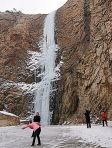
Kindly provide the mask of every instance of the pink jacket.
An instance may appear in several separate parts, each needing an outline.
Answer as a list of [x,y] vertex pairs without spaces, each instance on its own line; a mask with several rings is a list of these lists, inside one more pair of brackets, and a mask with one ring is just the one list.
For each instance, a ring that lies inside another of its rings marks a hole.
[[38,123],[34,122],[31,123],[25,126],[26,129],[28,127],[34,130],[35,132],[40,126]]

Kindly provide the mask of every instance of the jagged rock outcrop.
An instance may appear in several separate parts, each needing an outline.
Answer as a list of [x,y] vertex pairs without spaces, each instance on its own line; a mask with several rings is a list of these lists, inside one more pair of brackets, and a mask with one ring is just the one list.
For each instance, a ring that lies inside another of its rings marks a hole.
[[[28,51],[38,51],[39,49],[38,44],[42,35],[43,27],[43,22],[46,15],[40,15],[42,14],[34,15],[25,15],[20,12],[10,12],[8,11],[4,13],[0,13],[0,77],[1,75],[0,81],[1,85],[0,90],[1,94],[0,99],[0,110],[1,110],[6,106],[7,110],[10,112],[23,116],[27,114],[27,112],[31,110],[31,106],[32,98],[30,94],[23,94],[23,93],[16,85],[15,87],[13,83],[18,83],[16,84],[23,82],[29,84],[33,83],[35,81],[34,74],[34,73],[29,70],[28,67],[27,62],[28,64],[29,56]],[[13,85],[9,85],[9,82],[12,82]],[[5,84],[5,86],[2,85]]]
[[[37,51],[39,50],[38,46],[37,42],[38,43],[40,39],[39,37],[42,35],[43,21],[45,17],[45,15],[24,15],[20,13],[17,13],[9,12],[7,13],[0,13],[0,37],[1,41],[0,48],[1,49],[0,52],[1,57],[0,64],[1,65],[0,74],[1,75],[3,79],[7,79],[11,81],[23,82],[27,81],[28,83],[29,71],[26,69],[25,69],[27,66],[27,62],[26,64],[27,58],[27,51],[30,50]],[[25,71],[27,70],[28,72]]]
[[60,106],[62,106],[60,111],[60,118],[61,116],[60,122],[62,122],[68,118],[72,118],[75,122],[79,121],[84,115],[85,109],[91,109],[92,113],[100,117],[101,110],[105,108],[108,112],[108,118],[112,112],[112,53],[112,11],[112,0],[98,0],[94,1],[86,0],[69,0],[62,8],[58,10],[57,14],[56,23],[56,35],[58,44],[61,48],[61,56],[62,54],[64,64],[61,70],[62,77],[61,84],[61,90],[62,96]]
[[[55,36],[56,41],[60,48],[59,57],[63,62],[61,69],[61,76],[60,80],[55,86],[59,88],[55,95],[55,102],[53,107],[55,108],[53,116],[53,123],[63,122],[66,120],[70,120],[74,122],[74,123],[83,121],[84,113],[85,109],[89,108],[92,112],[98,116],[100,116],[101,111],[104,107],[108,112],[109,119],[112,112],[112,44],[112,30],[111,26],[112,18],[112,0],[68,0],[66,4],[57,11],[55,23],[56,23]],[[38,44],[41,38],[44,22],[45,15],[25,15],[19,12],[19,13],[8,12],[6,13],[0,13],[0,37],[1,41],[0,46],[0,66],[1,84],[6,83],[8,79],[8,81],[13,81],[18,83],[23,82],[30,84],[35,81],[34,78],[34,73],[27,69],[28,50],[37,51],[39,50]],[[3,109],[4,105],[8,105],[8,110],[19,115],[23,116],[27,114],[27,112],[31,110],[31,104],[33,96],[28,95],[24,95],[21,91],[14,87],[3,88],[2,86],[1,90],[0,109]]]

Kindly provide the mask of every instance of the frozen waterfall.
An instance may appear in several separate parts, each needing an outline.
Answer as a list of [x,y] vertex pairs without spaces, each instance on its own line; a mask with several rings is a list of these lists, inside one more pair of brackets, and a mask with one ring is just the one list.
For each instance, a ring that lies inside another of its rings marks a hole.
[[40,43],[40,51],[37,56],[38,62],[38,68],[36,69],[39,69],[37,73],[36,71],[36,78],[40,78],[40,82],[36,83],[36,87],[34,103],[34,108],[35,112],[39,112],[41,116],[41,123],[44,125],[50,124],[50,114],[51,114],[49,110],[49,103],[51,94],[53,90],[52,89],[52,85],[51,83],[59,78],[59,70],[58,65],[57,67],[55,63],[56,57],[56,56],[58,49],[57,44],[56,46],[54,37],[55,25],[55,15],[56,11],[53,11],[53,12],[47,15],[45,19],[44,30],[43,34],[43,38]]

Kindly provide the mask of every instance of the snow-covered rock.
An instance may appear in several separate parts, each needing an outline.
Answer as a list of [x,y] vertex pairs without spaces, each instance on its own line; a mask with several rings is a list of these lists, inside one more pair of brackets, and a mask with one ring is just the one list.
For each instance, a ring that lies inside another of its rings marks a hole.
[[20,124],[20,121],[19,117],[14,114],[4,111],[0,111],[0,126],[9,126],[16,125]]

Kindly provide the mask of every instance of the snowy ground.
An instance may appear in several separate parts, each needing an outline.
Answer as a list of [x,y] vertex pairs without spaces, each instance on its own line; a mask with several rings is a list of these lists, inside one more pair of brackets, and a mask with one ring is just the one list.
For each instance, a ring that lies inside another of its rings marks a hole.
[[[102,127],[102,125],[93,125],[91,129],[87,129],[86,126],[87,125],[73,126],[52,126],[42,127],[41,137],[42,145],[40,146],[35,145],[34,147],[49,148],[112,148],[112,122],[110,125],[110,122],[108,127]],[[20,125],[16,127],[1,127],[0,130],[0,148],[31,148],[32,139],[31,137],[32,131],[33,130],[29,129],[22,130]]]

